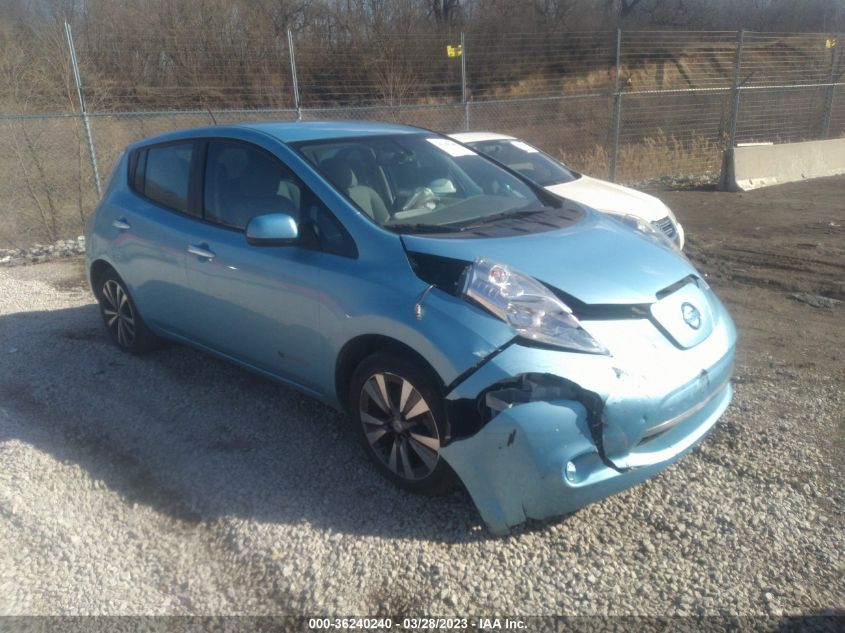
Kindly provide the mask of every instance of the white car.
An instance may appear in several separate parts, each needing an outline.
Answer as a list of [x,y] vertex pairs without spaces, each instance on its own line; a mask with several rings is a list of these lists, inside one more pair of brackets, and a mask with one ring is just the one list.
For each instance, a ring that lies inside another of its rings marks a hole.
[[555,194],[609,214],[620,216],[632,216],[645,221],[664,234],[682,250],[684,243],[684,230],[670,209],[656,197],[625,187],[577,173],[562,163],[522,140],[502,134],[483,132],[452,133],[452,138],[522,174]]

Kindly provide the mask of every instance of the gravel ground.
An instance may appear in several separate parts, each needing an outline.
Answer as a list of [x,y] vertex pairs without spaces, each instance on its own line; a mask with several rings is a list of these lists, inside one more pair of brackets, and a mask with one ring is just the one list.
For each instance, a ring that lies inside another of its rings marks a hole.
[[[363,456],[345,418],[306,397],[194,351],[175,346],[139,359],[124,355],[108,343],[77,258],[0,270],[0,614],[521,614],[767,615],[815,613],[845,608],[844,356],[845,290],[844,178],[738,195],[704,191],[660,192],[688,227],[690,258],[704,270],[735,316],[741,335],[734,403],[700,449],[649,482],[564,518],[525,525],[505,539],[489,537],[465,493],[434,499],[414,497],[388,485]],[[818,308],[792,296],[803,293],[835,300]]]

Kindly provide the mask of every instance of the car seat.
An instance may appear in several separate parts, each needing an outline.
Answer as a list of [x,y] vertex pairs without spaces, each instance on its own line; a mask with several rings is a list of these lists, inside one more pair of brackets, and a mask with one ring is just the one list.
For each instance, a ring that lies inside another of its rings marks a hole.
[[389,212],[381,196],[371,187],[359,184],[354,172],[345,160],[336,158],[324,161],[321,165],[322,169],[333,183],[340,189],[348,195],[353,202],[380,225],[384,224],[389,218]]
[[251,152],[248,162],[239,177],[230,180],[231,186],[224,187],[222,215],[225,224],[243,229],[250,219],[258,215],[283,212],[291,215],[295,221],[299,222],[299,206],[292,198],[299,198],[299,192],[285,186],[284,190],[287,195],[279,195],[283,184],[288,182],[282,179],[281,169],[269,159]]

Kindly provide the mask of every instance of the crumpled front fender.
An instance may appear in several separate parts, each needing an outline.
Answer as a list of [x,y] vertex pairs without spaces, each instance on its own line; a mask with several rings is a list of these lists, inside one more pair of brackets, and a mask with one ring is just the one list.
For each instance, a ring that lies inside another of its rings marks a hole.
[[528,517],[540,518],[568,510],[549,509],[549,498],[556,495],[561,472],[571,453],[593,454],[598,459],[587,425],[586,409],[581,403],[572,401],[550,402],[537,401],[503,411],[472,437],[456,440],[441,449],[441,455],[460,477],[489,528],[494,534],[506,534],[510,527],[524,522]]

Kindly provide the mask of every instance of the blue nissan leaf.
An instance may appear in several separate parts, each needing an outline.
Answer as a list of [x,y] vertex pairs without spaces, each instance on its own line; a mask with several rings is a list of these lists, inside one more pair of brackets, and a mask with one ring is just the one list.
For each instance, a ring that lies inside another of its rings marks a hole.
[[300,390],[349,414],[366,453],[389,480],[412,492],[436,494],[463,483],[492,533],[502,533],[527,519],[563,514],[645,480],[683,455],[708,433],[729,404],[736,333],[731,318],[701,275],[665,236],[646,223],[615,219],[559,197],[453,139],[416,127],[360,122],[272,122],[184,130],[135,142],[121,155],[87,230],[87,272],[108,332],[119,348],[140,355],[168,340],[190,345]]

